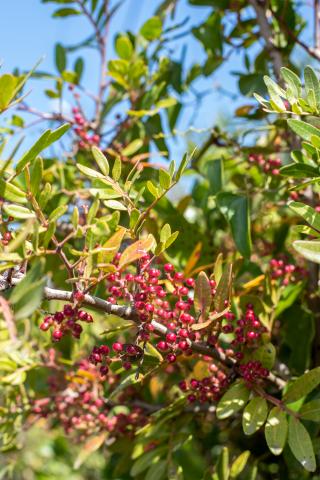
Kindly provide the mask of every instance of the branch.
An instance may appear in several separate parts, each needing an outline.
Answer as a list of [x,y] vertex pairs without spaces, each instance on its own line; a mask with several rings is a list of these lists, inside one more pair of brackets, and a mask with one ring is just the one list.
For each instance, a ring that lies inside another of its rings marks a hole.
[[282,57],[280,52],[278,48],[274,45],[273,40],[274,34],[272,30],[268,21],[265,7],[257,0],[249,0],[249,2],[255,11],[257,17],[257,21],[260,28],[260,32],[261,36],[264,40],[271,59],[273,64],[275,76],[279,79],[282,65]]
[[[82,303],[83,305],[91,307],[109,314],[114,314],[121,318],[135,322],[136,324],[140,324],[139,316],[136,310],[131,306],[113,304],[100,298],[87,294],[86,294]],[[216,348],[208,345],[202,342],[196,342],[189,340],[187,340],[192,351],[216,359],[228,367],[236,367],[236,361],[226,355],[222,349]],[[73,293],[69,291],[65,291],[46,287],[44,289],[44,295],[47,300],[73,301]],[[6,280],[0,276],[0,291],[13,286],[19,283],[23,277],[16,277],[13,275],[11,279]],[[150,324],[154,327],[154,332],[164,337],[170,330],[164,325],[153,319]],[[286,384],[286,382],[270,372],[268,379],[282,390]]]

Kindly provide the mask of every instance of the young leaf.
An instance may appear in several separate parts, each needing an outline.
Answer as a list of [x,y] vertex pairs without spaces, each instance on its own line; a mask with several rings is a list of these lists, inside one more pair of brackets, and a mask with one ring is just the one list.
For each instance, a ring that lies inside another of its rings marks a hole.
[[62,206],[58,206],[56,209],[52,211],[48,218],[49,222],[53,222],[57,220],[57,219],[65,214],[68,209],[68,206],[66,205],[60,205]]
[[249,398],[250,392],[245,385],[243,381],[240,380],[232,385],[220,400],[217,406],[216,414],[218,419],[224,419],[229,417],[243,408],[247,403]]
[[281,71],[282,76],[287,84],[291,89],[293,95],[297,100],[301,95],[301,82],[298,76],[293,72],[287,68],[282,66]]
[[289,422],[288,441],[290,448],[292,452],[295,457],[307,471],[312,472],[316,471],[316,463],[314,451],[312,443],[310,436],[308,432],[302,423],[297,419],[290,415]]
[[134,140],[125,147],[121,152],[123,156],[130,156],[136,153],[143,145],[143,140],[139,139],[135,139],[137,140]]
[[200,313],[204,319],[206,313],[210,306],[212,301],[212,296],[210,284],[209,280],[206,274],[202,270],[198,276],[195,283],[194,294],[194,307],[196,311]]
[[153,236],[149,233],[148,237],[139,240],[127,247],[122,254],[119,263],[119,268],[121,269],[128,264],[132,263],[145,255],[153,246],[155,242]]
[[120,157],[116,157],[112,170],[112,177],[116,182],[120,179],[121,173],[121,161]]
[[223,447],[218,459],[216,467],[216,471],[218,479],[221,480],[228,480],[229,478],[229,452],[227,447]]
[[170,188],[171,182],[171,178],[168,172],[163,169],[159,169],[159,181],[160,185],[164,190],[168,190]]
[[176,175],[175,180],[178,181],[181,177],[187,167],[188,164],[190,160],[189,155],[186,153],[183,158],[180,164],[176,173]]
[[[311,106],[318,108],[320,107],[320,90],[319,81],[314,71],[310,66],[306,66],[304,70],[305,86],[307,97]],[[313,98],[315,102],[314,106],[310,101],[309,98]]]
[[267,403],[265,399],[260,397],[254,397],[247,405],[244,410],[242,418],[242,422],[243,430],[246,435],[251,435],[255,433],[264,423],[267,417],[268,411],[268,407]]
[[235,478],[242,473],[248,461],[250,455],[250,451],[247,450],[240,454],[235,460],[232,464],[230,471],[230,479]]
[[292,403],[309,394],[313,390],[320,384],[320,367],[317,367],[302,375],[290,385],[286,393],[283,398],[284,403]]
[[27,203],[26,193],[21,190],[21,189],[10,183],[2,179],[0,179],[0,197],[1,197],[8,201],[19,203]]
[[94,158],[98,165],[103,175],[108,176],[109,172],[109,166],[108,161],[104,154],[102,153],[100,149],[95,146],[93,146],[92,149],[92,151]]
[[316,399],[309,402],[303,405],[300,410],[299,413],[303,419],[312,421],[316,422],[320,422],[320,399]]
[[281,454],[286,443],[288,426],[287,417],[285,413],[279,407],[275,407],[270,411],[265,427],[265,436],[267,444],[271,452],[275,455],[279,455]]
[[154,16],[147,20],[143,25],[140,30],[140,33],[145,39],[150,41],[155,40],[161,36],[162,30],[162,22],[160,18],[156,16]]

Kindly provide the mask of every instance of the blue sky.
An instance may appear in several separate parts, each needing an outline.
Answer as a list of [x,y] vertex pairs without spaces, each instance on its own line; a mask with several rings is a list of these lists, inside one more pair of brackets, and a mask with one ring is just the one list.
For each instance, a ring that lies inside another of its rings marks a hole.
[[[51,18],[51,13],[55,8],[50,4],[43,4],[38,0],[11,0],[2,5],[0,23],[0,58],[3,63],[2,71],[11,71],[17,64],[21,69],[29,70],[41,56],[46,55],[41,66],[41,70],[54,71],[53,54],[53,46],[58,41],[64,44],[71,44],[83,37],[88,30],[88,24],[84,19],[75,17],[61,20]],[[198,83],[198,88],[209,90],[209,94],[198,110],[198,114],[194,124],[195,127],[205,129],[211,127],[218,117],[228,117],[234,110],[236,103],[217,91],[216,87],[219,83],[227,90],[235,92],[237,88],[237,79],[231,74],[230,70],[242,69],[242,61],[239,56],[233,55],[231,64],[227,63],[224,67],[218,70],[211,80],[203,80]],[[146,19],[151,16],[158,4],[159,0],[126,0],[112,23],[110,38],[117,32],[129,29],[136,32]],[[178,5],[178,18],[190,17],[190,24],[197,25],[207,16],[210,9],[206,8],[193,8],[189,6],[187,0],[182,0]],[[85,83],[94,90],[97,82],[97,67],[96,58],[91,51],[86,51],[86,58]],[[39,82],[34,81],[28,84],[33,88],[28,101],[38,108],[45,110],[50,108],[49,101],[43,94]],[[187,41],[187,60],[190,64],[205,57],[201,46],[196,40]],[[185,111],[184,118],[179,128],[183,130],[187,125],[191,113],[191,109]],[[172,145],[175,154],[180,155],[184,147],[181,141]],[[182,43],[176,43],[174,53],[176,59],[181,53]],[[303,14],[308,20],[311,15],[311,8],[303,7]],[[111,41],[108,48],[108,59],[115,57]],[[305,38],[308,42],[312,42],[312,32],[310,28],[305,34]]]

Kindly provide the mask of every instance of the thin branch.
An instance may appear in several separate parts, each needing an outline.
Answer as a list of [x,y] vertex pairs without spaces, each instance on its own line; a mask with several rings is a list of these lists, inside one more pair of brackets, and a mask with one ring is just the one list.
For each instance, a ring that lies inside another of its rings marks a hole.
[[261,36],[264,40],[271,59],[273,64],[275,76],[279,79],[282,65],[282,57],[280,52],[278,48],[274,45],[273,40],[274,33],[273,32],[268,21],[266,9],[258,0],[249,0],[249,2],[255,11],[257,19],[257,22],[260,28],[260,32]]
[[16,327],[14,321],[13,315],[8,302],[4,297],[0,296],[0,306],[4,319],[6,323],[9,335],[12,342],[16,342],[17,340],[17,332]]

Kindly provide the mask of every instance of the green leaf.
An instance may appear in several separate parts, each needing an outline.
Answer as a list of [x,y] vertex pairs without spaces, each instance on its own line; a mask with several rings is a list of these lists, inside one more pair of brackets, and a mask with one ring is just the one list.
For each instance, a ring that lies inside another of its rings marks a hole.
[[160,185],[164,190],[168,190],[170,188],[171,182],[171,178],[168,172],[165,170],[161,168],[160,170],[159,168],[159,181]]
[[153,462],[158,462],[165,451],[166,451],[166,447],[162,446],[163,447],[156,448],[139,456],[134,462],[132,466],[130,472],[131,477],[135,477],[143,472],[148,469]]
[[194,307],[196,311],[202,315],[200,316],[204,316],[209,309],[212,301],[212,296],[210,284],[209,280],[205,272],[201,271],[198,275],[195,283],[194,294]]
[[121,161],[120,157],[116,157],[112,170],[112,176],[113,180],[117,181],[119,180],[121,176],[121,172],[122,168]]
[[43,174],[43,162],[41,158],[37,157],[33,163],[31,168],[30,171],[31,187],[31,191],[34,196],[37,196],[39,193],[39,188],[42,180]]
[[293,72],[287,68],[282,66],[281,71],[282,76],[287,84],[291,89],[293,95],[297,100],[301,95],[301,82],[298,76]]
[[214,305],[217,312],[222,312],[225,308],[225,303],[230,300],[231,289],[232,281],[232,264],[228,264],[225,268],[219,281],[214,298]]
[[250,451],[247,450],[240,454],[235,460],[232,464],[230,472],[230,479],[235,478],[242,473],[247,463],[250,456]]
[[51,213],[48,218],[49,222],[53,222],[65,214],[68,209],[68,206],[66,205],[60,205],[62,206],[58,206],[55,210],[54,209]]
[[136,139],[129,143],[122,151],[122,155],[126,156],[130,156],[136,153],[143,145],[143,140],[139,139]]
[[189,163],[190,159],[189,155],[186,153],[183,158],[180,164],[176,173],[176,175],[175,180],[178,181],[181,177],[187,167]]
[[309,402],[303,405],[299,412],[299,413],[303,419],[312,421],[316,422],[320,422],[320,399],[316,399]]
[[41,305],[46,279],[43,275],[43,263],[38,260],[27,274],[17,286],[15,286],[10,296],[10,303],[13,305],[16,319],[22,319],[28,317]]
[[229,223],[231,227],[233,237],[238,250],[244,257],[249,258],[251,254],[251,240],[250,225],[249,206],[247,197],[240,196],[226,192],[222,192],[217,195],[217,205],[221,212]]
[[219,480],[228,480],[229,478],[229,452],[227,447],[223,447],[218,459],[216,467],[216,471],[218,479]]
[[21,189],[10,183],[2,179],[0,179],[0,197],[1,197],[8,201],[20,203],[27,203],[26,193],[21,190]]
[[47,141],[46,147],[50,146],[52,144],[57,141],[71,128],[71,124],[65,123],[56,129],[52,131],[50,131],[50,133],[49,137]]
[[130,60],[132,56],[133,52],[133,46],[129,38],[125,35],[122,35],[117,37],[115,47],[117,53],[119,57],[126,60]]
[[113,200],[108,200],[103,202],[105,206],[106,206],[111,209],[125,211],[127,211],[127,207],[120,202],[121,201]]
[[297,214],[301,216],[308,223],[317,230],[320,230],[320,214],[317,213],[315,209],[314,209],[308,205],[300,202],[289,202],[288,206]]
[[292,403],[309,394],[313,390],[320,384],[320,367],[317,367],[304,374],[294,381],[289,387],[286,393],[283,398],[284,403]]
[[309,142],[311,141],[311,136],[314,135],[318,137],[320,136],[320,130],[317,128],[303,121],[295,119],[288,119],[287,123],[288,123],[289,127],[298,135],[305,140]]
[[294,178],[310,178],[319,177],[319,169],[316,168],[306,164],[300,163],[291,163],[280,168],[280,174],[284,176],[290,176]]
[[146,474],[145,479],[146,480],[165,480],[167,477],[167,463],[165,460],[161,460],[151,465],[151,466]]
[[262,345],[254,351],[252,357],[254,360],[258,360],[263,366],[264,367],[270,370],[273,368],[275,362],[276,356],[276,350],[273,344],[269,342],[263,345]]
[[206,163],[207,171],[206,171],[208,182],[209,180],[209,192],[211,195],[215,195],[222,190],[223,182],[223,175],[224,171],[223,170],[224,166],[223,161],[222,159],[215,159],[217,160],[212,160]]
[[296,251],[302,255],[306,259],[316,263],[320,263],[320,241],[318,240],[297,240],[293,242],[293,246]]
[[242,422],[243,430],[246,435],[251,435],[261,428],[265,421],[267,417],[268,413],[268,407],[267,403],[265,399],[260,397],[254,397],[247,405],[244,410],[242,418]]
[[108,176],[109,172],[109,164],[107,159],[100,149],[98,147],[94,146],[92,147],[92,151],[94,158],[98,165],[103,175]]
[[67,17],[69,16],[80,15],[81,13],[82,12],[73,8],[62,8],[57,10],[56,10],[52,16],[55,17]]
[[51,130],[46,130],[41,136],[35,143],[22,157],[19,161],[16,166],[16,173],[20,173],[26,165],[34,160],[37,156],[46,146],[51,134]]
[[66,69],[66,52],[64,47],[59,43],[57,43],[55,49],[55,63],[58,71],[61,73]]
[[274,407],[270,412],[265,426],[265,436],[267,444],[271,452],[275,455],[279,455],[281,454],[286,443],[287,437],[288,426],[287,417],[285,413],[278,407]]
[[94,170],[83,165],[79,164],[77,164],[77,167],[80,171],[82,173],[86,176],[92,178],[104,179],[105,177],[101,173]]
[[169,224],[167,222],[166,225],[165,223],[161,229],[160,234],[160,241],[164,243],[165,243],[170,236],[171,234],[171,228]]
[[310,436],[308,432],[302,423],[297,419],[290,415],[289,422],[288,442],[292,452],[295,457],[307,471],[314,472],[316,469],[316,462],[312,442]]
[[243,381],[240,380],[232,385],[220,400],[217,406],[216,414],[218,419],[224,419],[229,417],[243,408],[247,402],[249,398],[250,393]]
[[[306,66],[304,70],[305,86],[307,96],[310,106],[317,108],[319,108],[320,106],[320,90],[319,81],[314,71],[310,66]],[[310,99],[314,99],[315,102],[310,102]]]
[[157,39],[161,36],[162,30],[162,22],[160,18],[155,16],[147,20],[143,25],[140,30],[140,33],[146,40],[151,41]]
[[7,215],[12,216],[16,219],[23,219],[34,218],[36,217],[35,213],[25,207],[18,205],[8,204],[6,204],[2,206],[3,209]]

